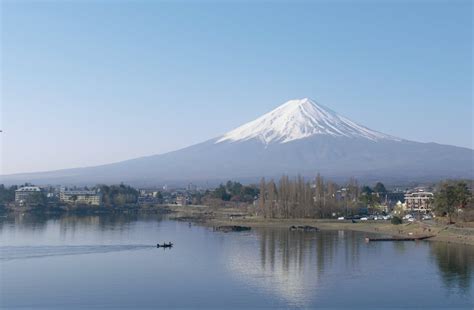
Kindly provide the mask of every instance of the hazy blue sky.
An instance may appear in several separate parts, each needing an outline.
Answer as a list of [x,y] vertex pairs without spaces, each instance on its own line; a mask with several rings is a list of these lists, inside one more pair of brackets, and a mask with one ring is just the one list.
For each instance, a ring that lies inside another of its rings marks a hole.
[[1,127],[4,131],[1,137],[1,174],[93,165],[169,151],[215,137],[274,108],[288,99],[309,97],[370,128],[411,140],[473,147],[472,24],[473,5],[471,1],[352,1],[264,2],[237,1],[232,3],[193,1],[167,2],[145,1],[1,1]]

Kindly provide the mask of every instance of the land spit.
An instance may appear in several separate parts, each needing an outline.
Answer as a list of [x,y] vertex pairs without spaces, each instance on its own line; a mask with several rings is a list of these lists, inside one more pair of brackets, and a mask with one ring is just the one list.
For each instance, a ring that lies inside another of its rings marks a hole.
[[270,219],[257,216],[241,210],[233,208],[217,208],[205,206],[170,206],[171,212],[170,219],[183,220],[211,227],[226,226],[242,226],[254,228],[261,228],[268,227],[289,229],[293,226],[295,227],[302,226],[315,227],[322,230],[348,230],[379,234],[399,238],[408,238],[418,236],[434,236],[426,240],[433,241],[438,241],[458,243],[474,246],[474,228],[468,227],[461,228],[451,225],[439,224],[433,221],[427,222],[411,222],[398,225],[394,225],[387,221],[380,220],[376,221],[361,221],[354,223],[348,220],[299,219]]

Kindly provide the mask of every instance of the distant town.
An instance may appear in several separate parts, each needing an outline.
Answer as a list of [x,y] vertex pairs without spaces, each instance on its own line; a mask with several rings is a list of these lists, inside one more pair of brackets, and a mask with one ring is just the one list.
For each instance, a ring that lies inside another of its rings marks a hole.
[[190,182],[186,187],[169,187],[165,185],[161,187],[135,188],[125,184],[113,185],[99,185],[91,187],[45,186],[37,186],[30,184],[17,185],[8,187],[0,184],[0,211],[7,212],[116,212],[126,210],[156,210],[168,206],[191,206],[230,207],[239,208],[263,218],[311,218],[347,220],[404,220],[409,221],[430,220],[437,216],[449,217],[449,222],[454,218],[470,222],[474,217],[472,194],[472,181],[445,181],[431,185],[387,189],[381,181],[371,186],[367,185],[359,186],[357,179],[351,179],[342,186],[324,179],[318,175],[314,180],[306,181],[301,177],[291,180],[285,175],[278,182],[261,180],[260,184],[244,185],[238,182],[229,181],[215,188],[205,190]]

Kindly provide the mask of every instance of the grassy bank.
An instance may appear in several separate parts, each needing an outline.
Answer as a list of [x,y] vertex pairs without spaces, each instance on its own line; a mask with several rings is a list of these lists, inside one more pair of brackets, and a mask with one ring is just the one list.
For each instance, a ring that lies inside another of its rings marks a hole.
[[474,245],[474,228],[468,227],[461,228],[451,225],[444,225],[435,223],[419,222],[406,223],[398,225],[394,225],[387,221],[361,221],[354,223],[346,221],[307,219],[267,219],[249,214],[238,209],[227,208],[223,209],[214,208],[203,206],[178,206],[169,208],[173,211],[172,219],[194,222],[198,222],[204,225],[212,226],[231,225],[237,225],[255,227],[264,227],[287,228],[293,225],[297,226],[302,225],[316,226],[320,229],[329,230],[350,230],[371,233],[376,233],[388,235],[396,237],[419,236],[434,235],[430,240]]

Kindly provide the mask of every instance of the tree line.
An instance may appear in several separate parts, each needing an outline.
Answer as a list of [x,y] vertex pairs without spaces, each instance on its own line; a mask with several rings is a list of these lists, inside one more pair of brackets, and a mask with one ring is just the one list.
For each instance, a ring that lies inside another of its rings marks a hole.
[[273,179],[267,182],[263,177],[259,185],[258,213],[266,218],[327,218],[339,213],[356,213],[361,204],[359,200],[362,194],[358,184],[358,181],[354,178],[349,179],[343,191],[338,191],[342,188],[337,184],[329,180],[325,180],[319,173],[312,183],[301,176],[291,180],[288,176],[282,176],[276,183]]
[[[383,201],[388,192],[383,184],[379,182],[372,187],[366,185],[360,186],[356,178],[351,178],[342,186],[324,178],[319,174],[313,179],[306,179],[300,176],[291,179],[285,175],[276,181],[272,180],[267,181],[263,177],[259,184],[245,185],[238,182],[229,181],[213,190],[207,190],[204,194],[197,192],[193,194],[193,203],[213,205],[227,205],[242,206],[254,204],[259,215],[268,218],[330,218],[336,215],[352,215],[359,214],[362,208],[366,209],[377,208]],[[448,216],[450,223],[453,216],[469,221],[474,220],[474,209],[472,195],[472,180],[467,181],[459,180],[452,181],[448,180],[439,183],[435,188],[432,206],[436,214],[442,216]],[[139,193],[135,188],[124,184],[114,185],[107,185],[101,184],[90,189],[98,191],[102,196],[102,206],[110,208],[128,206],[137,204]],[[44,191],[30,195],[26,204],[32,206],[60,205],[57,195],[47,198]],[[15,198],[15,190],[21,187],[16,185],[7,187],[0,183],[0,207],[13,202]],[[24,186],[32,185],[28,183]]]
[[[257,209],[258,214],[266,218],[329,218],[339,215],[357,215],[362,208],[375,210],[383,201],[388,192],[383,183],[378,182],[373,188],[366,185],[360,187],[356,178],[352,178],[342,186],[324,178],[318,174],[314,180],[306,180],[301,176],[291,179],[287,176],[282,176],[277,182],[273,180],[267,181],[262,177],[259,186],[259,193]],[[449,223],[454,215],[461,216],[464,221],[474,221],[474,210],[471,187],[467,182],[462,180],[452,181],[441,181],[435,188],[435,195],[431,202],[432,208],[436,214],[449,217]]]
[[101,184],[94,188],[102,195],[102,202],[105,207],[114,207],[112,206],[120,207],[129,205],[134,204],[137,202],[139,194],[138,190],[128,185],[121,184],[119,185],[110,185],[110,186]]
[[258,188],[253,185],[243,185],[239,182],[235,182],[228,180],[226,184],[222,184],[213,191],[212,192],[208,191],[204,194],[224,201],[243,202],[252,203],[257,195],[259,194]]

